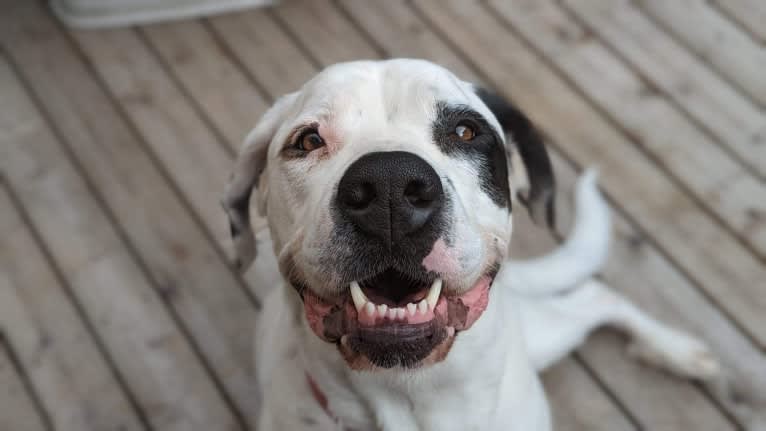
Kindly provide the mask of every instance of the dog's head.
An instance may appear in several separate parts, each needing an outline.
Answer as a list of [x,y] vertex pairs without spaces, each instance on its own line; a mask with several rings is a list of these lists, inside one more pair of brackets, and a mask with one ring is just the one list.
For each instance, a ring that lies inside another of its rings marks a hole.
[[420,60],[340,63],[323,71],[297,92],[280,98],[247,138],[228,185],[224,201],[242,268],[246,268],[256,253],[248,212],[251,190],[255,186],[258,210],[267,217],[282,274],[301,296],[307,324],[321,339],[334,343],[352,368],[416,366],[443,360],[458,333],[471,327],[486,308],[493,279],[507,253],[512,228],[511,209],[518,195],[537,221],[552,223],[553,179],[549,159],[538,135],[526,117],[502,99],[461,80],[439,66]]

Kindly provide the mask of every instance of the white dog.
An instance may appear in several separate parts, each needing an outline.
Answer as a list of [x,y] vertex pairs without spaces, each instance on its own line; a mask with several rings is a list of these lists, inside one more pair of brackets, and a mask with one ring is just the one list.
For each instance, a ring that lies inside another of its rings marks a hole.
[[523,113],[499,98],[460,79],[439,66],[420,60],[357,61],[329,67],[294,93],[279,99],[250,133],[235,166],[224,200],[242,270],[247,268],[256,255],[249,215],[250,192],[255,186],[258,211],[267,218],[274,255],[259,257],[262,280],[278,280],[280,287],[267,293],[256,333],[256,374],[263,400],[258,430],[510,430],[533,431],[551,429],[551,418],[537,373],[575,349],[596,326],[615,325],[635,338],[631,350],[645,360],[693,378],[709,378],[718,372],[718,365],[703,343],[654,321],[593,277],[606,257],[610,230],[608,210],[597,190],[594,172],[585,173],[577,188],[577,222],[566,243],[551,255],[530,261],[507,261],[513,211],[519,201],[528,207],[534,219],[552,224],[554,184],[550,161],[539,136]]

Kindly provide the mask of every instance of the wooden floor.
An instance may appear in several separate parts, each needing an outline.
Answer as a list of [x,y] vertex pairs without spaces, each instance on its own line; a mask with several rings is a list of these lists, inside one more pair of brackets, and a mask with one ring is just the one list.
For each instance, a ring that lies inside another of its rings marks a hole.
[[[655,316],[707,339],[726,365],[727,381],[706,385],[684,381],[627,359],[624,338],[611,331],[599,331],[583,348],[543,375],[559,430],[766,430],[766,17],[766,3],[761,0],[553,0],[283,1],[281,7],[176,23],[107,31],[67,31],[36,1],[0,0],[0,419],[1,431],[72,430],[239,430],[252,427],[256,398],[250,379],[253,320],[259,309],[259,282],[253,273],[239,278],[229,267],[227,229],[218,202],[236,147],[273,98],[292,90],[327,64],[358,58],[422,57],[444,64],[463,77],[495,88],[518,103],[545,132],[560,183],[559,228],[565,233],[571,217],[571,191],[576,172],[591,164],[600,167],[603,189],[613,206],[616,230],[611,257],[602,278]],[[533,255],[551,248],[559,240],[526,225],[516,229],[518,255]]]

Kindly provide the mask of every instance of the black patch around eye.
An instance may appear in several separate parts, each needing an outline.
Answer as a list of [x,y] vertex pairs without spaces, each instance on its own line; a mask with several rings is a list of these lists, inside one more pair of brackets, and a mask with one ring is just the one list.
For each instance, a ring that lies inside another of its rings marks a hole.
[[[443,153],[449,156],[464,159],[476,164],[479,172],[481,187],[498,206],[511,208],[510,187],[508,177],[508,161],[504,145],[501,137],[482,115],[465,105],[451,105],[444,102],[438,102],[436,106],[437,117],[432,126],[433,140]],[[456,135],[455,130],[457,126],[466,122],[474,126],[475,136],[469,141],[463,141]]]

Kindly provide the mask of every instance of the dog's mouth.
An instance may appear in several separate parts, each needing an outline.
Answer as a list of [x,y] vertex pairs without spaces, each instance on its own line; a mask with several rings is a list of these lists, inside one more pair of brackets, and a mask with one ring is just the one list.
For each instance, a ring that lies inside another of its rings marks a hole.
[[410,368],[441,361],[447,354],[457,334],[471,327],[486,308],[489,298],[489,291],[497,269],[496,264],[476,281],[469,290],[458,294],[450,294],[451,290],[441,278],[431,276],[413,277],[391,268],[385,270],[372,277],[351,282],[340,296],[332,300],[320,298],[308,288],[302,289],[305,313],[310,327],[320,338],[336,344],[342,355],[353,369],[389,368],[399,366]]

